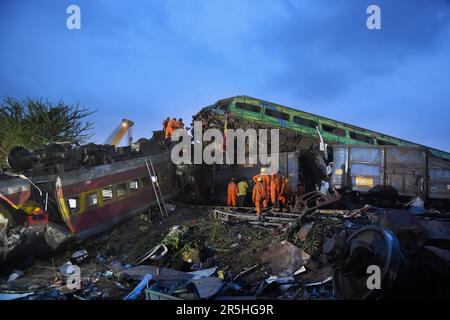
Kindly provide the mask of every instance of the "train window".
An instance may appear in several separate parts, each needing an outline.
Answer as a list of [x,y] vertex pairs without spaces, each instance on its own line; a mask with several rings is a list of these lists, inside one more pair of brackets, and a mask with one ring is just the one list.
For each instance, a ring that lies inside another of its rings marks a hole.
[[377,144],[380,145],[394,145],[394,144],[384,140],[378,139],[377,140]]
[[76,197],[72,197],[67,199],[68,206],[69,210],[72,214],[77,212],[79,209],[79,198],[78,196]]
[[323,124],[322,125],[322,129],[327,132],[334,133],[335,127],[330,126]]
[[339,136],[344,137],[346,136],[346,130],[341,128],[335,128],[335,132],[334,133]]
[[98,197],[97,192],[93,192],[86,194],[85,199],[86,203],[86,207],[89,208],[94,207],[98,205]]
[[367,143],[372,144],[373,144],[373,139],[370,137],[360,134],[354,132],[350,132],[350,136],[352,139]]
[[138,180],[133,180],[129,182],[130,190],[131,192],[135,192],[135,191],[139,190],[139,184]]
[[125,196],[127,193],[127,185],[124,183],[120,184],[118,184],[117,187],[117,197],[119,198]]
[[241,109],[247,111],[258,113],[262,112],[261,111],[261,107],[260,106],[246,103],[237,102],[236,104],[236,108]]
[[150,178],[149,176],[145,176],[147,177],[143,177],[141,180],[143,189],[144,188],[145,188],[149,187],[151,182],[150,183]]
[[316,128],[318,124],[317,122],[312,120],[303,118],[298,116],[294,116],[293,118],[293,122],[300,125],[306,126],[312,128]]
[[344,129],[340,128],[338,128],[324,124],[322,124],[322,129],[327,132],[329,132],[342,137],[346,136],[346,133]]
[[283,120],[290,120],[290,115],[287,113],[276,110],[270,109],[265,109],[265,114],[278,119]]
[[113,191],[112,187],[108,187],[103,189],[102,190],[102,198],[103,202],[105,202],[109,201],[113,199]]

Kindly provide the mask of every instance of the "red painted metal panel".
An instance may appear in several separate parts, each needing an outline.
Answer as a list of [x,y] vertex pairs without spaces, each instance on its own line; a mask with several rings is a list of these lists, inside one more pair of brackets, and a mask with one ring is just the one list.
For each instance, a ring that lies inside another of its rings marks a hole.
[[[81,214],[72,216],[72,220],[77,233],[88,230],[92,228],[100,226],[102,224],[114,222],[127,215],[132,211],[146,206],[150,206],[155,200],[155,195],[151,186],[150,188],[138,193],[130,195],[125,198],[103,205],[104,206],[90,209]],[[161,185],[161,190],[164,195],[169,194],[173,189],[173,187],[169,185]]]

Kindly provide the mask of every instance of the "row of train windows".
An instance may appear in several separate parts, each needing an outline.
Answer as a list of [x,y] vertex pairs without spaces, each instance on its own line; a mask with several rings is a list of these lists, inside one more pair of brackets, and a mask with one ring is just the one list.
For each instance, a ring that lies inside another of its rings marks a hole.
[[[292,121],[297,124],[315,129],[319,124],[315,121],[310,119],[303,118],[298,116],[293,116]],[[267,115],[281,120],[290,121],[290,114],[281,111],[270,109],[265,109],[265,114]],[[347,135],[345,129],[335,127],[324,124],[322,124],[322,130],[336,135],[342,137],[346,137]],[[259,113],[261,112],[261,106],[246,103],[236,102],[236,108],[252,112]],[[374,144],[374,140],[370,137],[365,135],[353,132],[350,132],[350,138],[358,141],[370,144]],[[377,139],[377,145],[393,145],[390,142],[379,139]]]
[[109,202],[115,199],[119,199],[124,197],[128,194],[131,194],[146,188],[150,186],[151,182],[149,177],[143,177],[143,178],[130,181],[113,185],[103,188],[99,190],[93,191],[83,194],[79,196],[71,197],[67,199],[68,207],[72,214],[79,212],[80,210],[81,197],[84,197],[84,209],[90,209]]

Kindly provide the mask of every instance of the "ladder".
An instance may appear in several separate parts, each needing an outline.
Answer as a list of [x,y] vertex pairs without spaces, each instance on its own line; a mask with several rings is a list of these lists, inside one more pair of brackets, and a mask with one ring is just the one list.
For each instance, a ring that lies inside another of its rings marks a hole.
[[168,214],[166,205],[160,187],[155,170],[153,164],[152,159],[150,158],[146,158],[145,161],[150,178],[156,198],[158,206],[160,210],[162,216],[168,217]]

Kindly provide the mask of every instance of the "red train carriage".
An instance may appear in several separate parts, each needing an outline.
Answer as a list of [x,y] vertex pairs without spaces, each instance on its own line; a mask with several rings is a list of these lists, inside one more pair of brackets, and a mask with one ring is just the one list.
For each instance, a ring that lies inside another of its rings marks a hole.
[[[165,199],[175,196],[177,192],[175,188],[175,170],[170,158],[170,151],[152,156],[135,158],[62,173],[29,178],[21,177],[8,178],[0,180],[0,205],[1,225],[0,232],[5,232],[8,226],[12,228],[27,225],[30,230],[40,224],[46,230],[51,228],[56,229],[72,238],[85,238],[106,230],[112,226],[135,214],[146,210],[157,202],[151,179],[157,179],[162,194]],[[30,220],[33,214],[45,211],[45,219],[34,221]],[[152,160],[156,176],[151,176],[147,168],[146,160]],[[6,248],[1,248],[1,261],[6,255]]]

